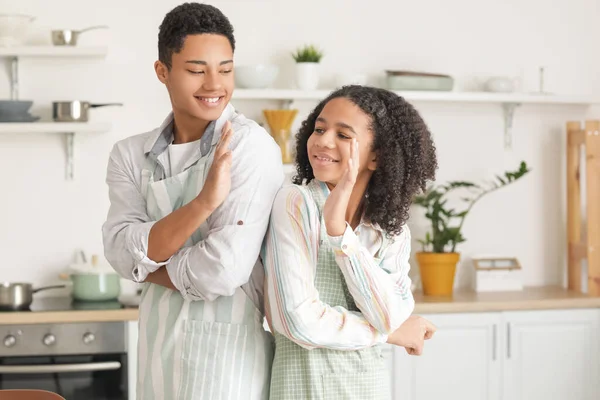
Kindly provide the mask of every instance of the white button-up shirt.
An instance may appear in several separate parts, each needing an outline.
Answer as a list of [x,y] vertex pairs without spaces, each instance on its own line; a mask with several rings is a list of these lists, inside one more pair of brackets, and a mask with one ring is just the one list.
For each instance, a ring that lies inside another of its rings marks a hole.
[[[116,271],[124,278],[138,282],[144,281],[148,274],[165,265],[174,285],[186,299],[213,301],[219,296],[231,296],[237,287],[242,287],[261,311],[264,273],[259,255],[264,235],[267,229],[273,201],[284,180],[284,175],[280,148],[266,131],[255,122],[235,112],[232,105],[228,105],[219,121],[208,126],[207,133],[226,118],[232,121],[233,135],[230,147],[232,151],[231,190],[223,204],[210,215],[206,222],[208,226],[208,235],[195,245],[182,248],[167,261],[158,263],[147,257],[149,231],[155,222],[147,215],[145,199],[141,191],[142,170],[150,153],[159,150],[157,156],[160,166],[168,165],[168,144],[172,142],[172,112],[160,127],[152,131],[123,139],[115,144],[109,156],[106,181],[109,189],[110,207],[106,221],[103,226],[103,239],[106,258]],[[207,145],[215,145],[221,132],[211,132],[186,164],[187,168],[203,157],[208,157],[206,150]],[[170,176],[169,168],[164,168],[165,177]]]

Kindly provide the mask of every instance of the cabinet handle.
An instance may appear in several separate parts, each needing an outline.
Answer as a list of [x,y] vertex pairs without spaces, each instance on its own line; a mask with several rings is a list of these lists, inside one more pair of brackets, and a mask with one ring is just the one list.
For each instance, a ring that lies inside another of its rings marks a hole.
[[511,328],[510,323],[507,323],[507,358],[510,359],[511,355],[511,333],[510,335]]
[[495,323],[493,326],[493,353],[492,351],[493,357],[493,361],[497,360],[496,359],[497,343],[497,326]]

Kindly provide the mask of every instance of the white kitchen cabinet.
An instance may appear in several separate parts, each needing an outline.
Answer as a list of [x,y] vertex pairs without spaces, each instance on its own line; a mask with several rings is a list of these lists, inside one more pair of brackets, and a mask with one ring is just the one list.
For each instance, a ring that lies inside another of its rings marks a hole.
[[540,399],[549,400],[598,400],[599,363],[600,365],[599,348],[600,337],[598,327],[600,316],[600,310],[574,310],[505,312],[503,315],[506,343],[503,359],[504,398],[514,400]]
[[393,384],[394,399],[405,400],[433,400],[446,399],[475,400],[498,400],[501,382],[501,362],[499,358],[499,339],[501,319],[499,315],[494,313],[474,313],[470,314],[448,314],[422,315],[438,327],[438,331],[432,340],[426,342],[422,356],[409,356],[403,348],[394,348]]
[[394,348],[392,381],[394,400],[437,400],[441,398],[463,400],[527,400],[531,399],[558,400],[590,400],[598,398],[600,365],[600,309],[551,310],[477,313],[435,314],[422,314],[439,328],[433,340],[426,342],[422,357],[408,356],[402,348]]

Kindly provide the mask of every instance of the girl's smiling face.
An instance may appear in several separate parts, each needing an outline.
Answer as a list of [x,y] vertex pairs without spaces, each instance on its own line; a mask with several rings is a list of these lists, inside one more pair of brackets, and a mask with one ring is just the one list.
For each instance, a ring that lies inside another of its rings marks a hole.
[[316,120],[314,130],[307,142],[308,157],[316,179],[334,186],[339,182],[348,167],[348,162],[351,157],[352,138],[358,142],[358,157],[359,161],[357,181],[365,179],[369,179],[376,167],[375,154],[372,150],[373,133],[370,126],[371,118],[356,105],[348,99],[343,97],[339,97],[331,100],[326,104]]

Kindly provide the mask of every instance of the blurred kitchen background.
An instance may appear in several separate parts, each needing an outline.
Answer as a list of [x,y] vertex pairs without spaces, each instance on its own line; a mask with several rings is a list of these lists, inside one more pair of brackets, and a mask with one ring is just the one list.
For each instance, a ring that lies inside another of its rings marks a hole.
[[[401,355],[389,361],[400,378],[394,390],[398,399],[429,399],[446,393],[450,399],[564,399],[598,399],[600,301],[575,296],[588,290],[585,276],[574,292],[538,292],[528,296],[521,288],[566,288],[568,280],[567,199],[567,122],[600,120],[600,3],[596,0],[545,1],[539,0],[500,1],[444,0],[399,1],[227,0],[210,2],[228,15],[236,31],[235,66],[270,65],[274,73],[261,88],[248,88],[239,78],[232,105],[269,128],[263,109],[297,108],[291,134],[320,98],[339,85],[357,82],[396,89],[413,89],[405,96],[422,114],[433,133],[439,156],[438,183],[454,180],[481,182],[518,168],[524,160],[532,172],[477,202],[465,221],[454,283],[455,300],[435,309],[436,300],[422,294],[418,262],[411,258],[418,307],[440,326],[439,356],[420,369]],[[0,61],[0,100],[30,100],[33,104],[18,123],[0,119],[0,169],[3,179],[0,201],[0,281],[32,283],[34,287],[64,283],[71,264],[93,259],[104,267],[101,230],[109,205],[105,178],[108,155],[115,141],[156,128],[170,111],[170,101],[152,66],[157,57],[157,32],[162,19],[179,1],[105,0],[0,0],[0,13],[32,16],[22,36],[6,37],[10,19],[0,20]],[[478,289],[517,290],[517,297],[481,297],[474,291],[479,273],[472,260],[480,254],[517,260],[519,273],[490,279]],[[77,101],[122,104],[89,109],[89,120],[72,132],[53,118],[53,101]],[[310,89],[310,75],[305,75],[305,89],[298,88],[298,69],[292,53],[309,44],[323,51],[316,70],[318,85]],[[60,29],[78,30],[95,26],[107,26],[82,33],[75,47],[53,45],[50,31]],[[429,227],[422,208],[415,207],[409,223],[416,253]],[[122,280],[120,296],[134,296],[138,287]],[[45,291],[38,296],[70,296],[71,285],[64,289]],[[514,356],[535,343],[544,345],[533,352]],[[547,356],[564,347],[569,351],[555,360]],[[394,82],[387,71],[409,75]],[[540,334],[553,326],[559,326],[553,335]]]
[[[179,2],[113,1],[43,1],[23,0],[19,2],[0,1],[1,13],[22,13],[36,17],[29,28],[28,43],[50,44],[51,29],[80,29],[100,24],[110,27],[81,34],[79,46],[106,47],[106,56],[56,57],[20,57],[18,75],[19,98],[34,101],[30,113],[50,121],[52,101],[79,100],[97,103],[120,102],[123,106],[90,109],[90,119],[111,124],[107,132],[74,135],[74,180],[65,180],[66,147],[64,134],[26,133],[0,135],[0,164],[5,172],[0,227],[1,274],[5,280],[26,280],[41,284],[53,280],[73,258],[75,248],[102,255],[101,228],[108,207],[107,190],[104,182],[108,152],[117,140],[157,127],[171,107],[165,89],[156,78],[153,63],[157,57],[157,31],[163,16]],[[551,5],[539,0],[513,2],[460,0],[407,2],[383,1],[215,1],[235,26],[237,65],[274,64],[281,69],[272,87],[294,89],[294,61],[290,54],[305,44],[315,44],[325,53],[320,63],[320,89],[332,89],[343,75],[364,75],[368,84],[385,85],[385,70],[412,70],[452,75],[455,91],[483,90],[486,79],[498,76],[520,79],[518,90],[526,93],[539,91],[539,68],[544,67],[544,91],[562,95],[600,96],[600,57],[595,43],[600,35],[600,5],[595,0],[576,0]],[[525,104],[515,110],[513,125],[513,149],[504,149],[504,116],[500,104],[415,101],[435,136],[439,159],[438,181],[457,179],[479,181],[517,166],[524,159],[533,168],[530,177],[485,199],[475,207],[463,230],[468,240],[461,248],[462,253],[496,253],[517,255],[525,266],[524,279],[529,286],[560,282],[565,263],[565,122],[599,115],[596,108],[566,105]],[[278,101],[234,100],[233,104],[244,113],[262,121],[261,109],[281,106]],[[10,98],[9,60],[0,74],[0,92],[5,99]],[[295,127],[317,102],[311,100],[294,102],[299,111]],[[469,284],[467,273],[459,268],[458,284]],[[416,216],[413,229],[419,232]]]

